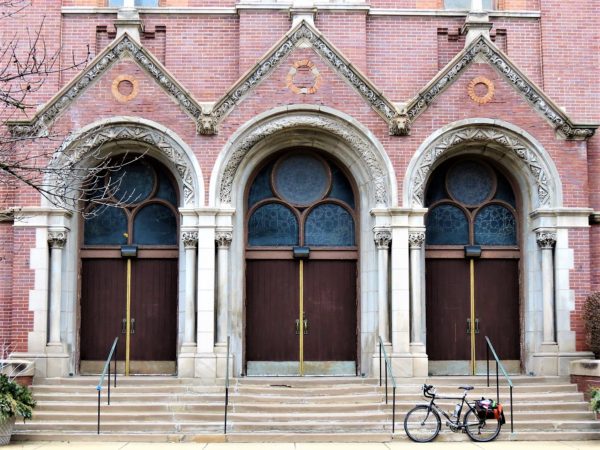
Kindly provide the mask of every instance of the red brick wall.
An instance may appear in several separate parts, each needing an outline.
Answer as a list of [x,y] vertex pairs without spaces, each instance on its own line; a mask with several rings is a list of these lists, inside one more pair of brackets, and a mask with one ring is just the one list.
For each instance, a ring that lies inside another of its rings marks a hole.
[[28,334],[33,328],[33,314],[29,309],[29,290],[33,288],[34,284],[34,274],[30,267],[30,249],[35,247],[35,229],[19,227],[14,229],[14,239],[12,249],[13,256],[12,279],[12,307],[11,342],[13,350],[19,352],[27,351]]
[[571,286],[575,294],[575,308],[571,315],[572,330],[576,331],[576,350],[588,350],[582,314],[583,305],[590,292],[590,259],[589,255],[590,247],[589,229],[574,229],[569,231],[569,247],[573,249],[574,253],[574,267],[570,274]]
[[0,222],[0,347],[4,344],[10,345],[11,341],[12,307],[12,299],[13,279],[12,275],[13,253],[13,231],[11,222]]

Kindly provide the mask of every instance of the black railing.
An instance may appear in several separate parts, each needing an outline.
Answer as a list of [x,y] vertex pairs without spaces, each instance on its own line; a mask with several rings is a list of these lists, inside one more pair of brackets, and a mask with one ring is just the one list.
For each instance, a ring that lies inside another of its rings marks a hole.
[[392,403],[392,435],[395,431],[395,422],[396,400],[396,382],[393,373],[391,363],[386,352],[381,336],[379,336],[379,385],[382,386],[382,355],[385,363],[385,396],[386,406],[388,403],[388,373],[392,383],[393,398]]
[[110,405],[110,395],[111,385],[110,381],[111,373],[110,365],[111,359],[114,359],[114,387],[117,388],[117,350],[118,336],[114,340],[106,361],[102,372],[100,376],[98,385],[95,387],[98,393],[97,408],[97,434],[100,434],[101,406],[101,397],[102,385],[103,385],[105,376],[108,375],[107,390],[107,404]]
[[490,354],[490,350],[496,362],[496,389],[497,393],[496,397],[498,402],[500,402],[499,389],[499,369],[501,370],[509,386],[510,398],[510,411],[511,429],[511,433],[514,433],[514,423],[513,418],[514,414],[513,403],[513,384],[511,379],[508,375],[505,369],[496,353],[494,348],[489,338],[485,335],[486,342],[487,344],[486,349],[487,371],[487,386],[490,387],[490,370],[489,366],[490,360],[489,356]]
[[225,389],[224,415],[224,434],[227,434],[227,416],[228,412],[229,394],[229,370],[230,348],[230,338],[228,335],[227,340],[227,347],[226,362],[225,360],[226,366]]

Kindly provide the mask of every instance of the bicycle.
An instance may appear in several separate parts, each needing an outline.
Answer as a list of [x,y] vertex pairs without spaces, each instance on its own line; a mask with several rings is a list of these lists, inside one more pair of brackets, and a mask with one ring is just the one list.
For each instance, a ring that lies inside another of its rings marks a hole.
[[[404,422],[404,428],[407,435],[414,442],[429,442],[436,438],[441,428],[440,413],[446,418],[446,424],[453,432],[464,431],[473,441],[486,442],[494,440],[500,432],[502,424],[500,419],[481,417],[475,409],[475,403],[470,403],[466,398],[468,391],[472,390],[474,386],[461,386],[457,389],[465,389],[462,397],[445,397],[437,396],[434,386],[423,384],[423,395],[431,400],[428,405],[422,404],[416,406],[407,413]],[[434,403],[436,399],[442,399],[461,400],[455,407],[454,412],[451,416]],[[461,424],[461,413],[466,404],[468,408]]]

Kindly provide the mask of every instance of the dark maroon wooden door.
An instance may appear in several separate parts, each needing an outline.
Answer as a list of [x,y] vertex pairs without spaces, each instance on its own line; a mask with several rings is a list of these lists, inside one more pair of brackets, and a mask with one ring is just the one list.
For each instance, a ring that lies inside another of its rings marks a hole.
[[467,333],[467,320],[470,316],[470,306],[469,263],[467,259],[426,259],[426,316],[427,338],[427,352],[431,361],[447,360],[470,360],[470,337]]
[[[131,318],[135,320],[134,331],[131,335],[130,361],[174,361],[176,356],[177,314],[177,259],[133,259],[132,264],[131,289]],[[126,316],[126,271],[127,264],[125,259],[90,259],[84,258],[82,262],[81,303],[81,360],[104,361],[115,337],[120,336],[117,352],[120,358],[125,357],[125,338],[123,322]]]
[[519,261],[515,259],[483,259],[475,261],[475,313],[479,321],[479,333],[476,338],[476,359],[481,360],[486,358],[486,346],[484,336],[488,336],[492,342],[499,357],[504,360],[520,360],[519,305]]
[[295,325],[299,315],[299,263],[294,260],[246,260],[246,360],[251,361],[299,361],[299,343]]
[[[121,336],[121,322],[125,314],[126,270],[126,262],[121,259],[82,259],[81,277],[81,326],[80,343],[81,359],[97,361],[104,360],[116,336]],[[118,351],[122,358],[124,355],[124,339],[120,339]]]
[[357,309],[356,298],[356,260],[309,260],[304,263],[304,310],[308,325],[308,332],[304,337],[304,361],[356,361],[356,336],[357,322],[356,313]]
[[136,259],[132,264],[131,318],[135,320],[135,333],[131,335],[131,359],[141,361],[175,361],[176,351],[177,287],[178,263],[177,259]]

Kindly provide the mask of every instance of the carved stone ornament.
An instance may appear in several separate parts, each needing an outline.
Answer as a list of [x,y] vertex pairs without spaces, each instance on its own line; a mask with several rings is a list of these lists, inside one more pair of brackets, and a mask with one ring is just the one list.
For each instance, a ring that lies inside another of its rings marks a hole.
[[217,134],[218,131],[217,126],[217,122],[215,118],[209,113],[202,113],[198,119],[196,124],[197,126],[197,133],[203,135],[212,135]]
[[[300,44],[308,43],[323,59],[329,63],[330,67],[347,81],[371,106],[389,124],[398,114],[397,109],[359,72],[321,36],[319,32],[303,21],[296,29],[291,31],[260,63],[241,80],[220,100],[216,103],[213,114],[216,121],[219,122],[238,104],[241,99],[263,80]],[[391,131],[397,129],[392,127]]]
[[416,98],[412,100],[407,108],[407,113],[410,121],[414,122],[417,116],[427,109],[430,104],[466,70],[477,57],[482,57],[505,78],[507,82],[513,86],[521,96],[527,100],[532,106],[539,113],[554,126],[555,130],[568,139],[585,139],[594,135],[595,127],[582,125],[578,126],[573,124],[565,114],[557,107],[532,83],[522,74],[492,42],[481,36],[454,59],[454,63],[436,78],[424,91],[420,92]]
[[28,124],[18,124],[12,127],[12,132],[23,135],[34,135],[43,134],[57,117],[77,98],[116,62],[126,57],[130,57],[140,65],[150,77],[154,79],[170,96],[174,98],[183,110],[196,120],[201,115],[201,109],[199,105],[162,66],[151,54],[138,43],[130,39],[127,35],[123,35],[121,39],[107,48],[84,72],[79,75],[70,83],[62,94],[58,96],[50,103]]
[[374,240],[376,245],[378,249],[388,249],[392,240],[391,231],[387,230],[374,230]]
[[418,168],[412,180],[412,206],[421,206],[424,202],[424,190],[430,170],[436,161],[449,150],[459,145],[470,143],[497,144],[512,152],[522,163],[524,168],[529,171],[535,183],[539,206],[544,206],[551,203],[551,191],[548,181],[548,171],[542,159],[535,150],[526,145],[519,136],[506,130],[487,125],[475,125],[467,127],[459,128],[445,134],[432,143],[422,155],[418,164]]
[[417,232],[410,232],[409,235],[409,247],[412,248],[420,248],[422,247],[424,242],[425,242],[425,232],[421,231]]
[[557,237],[557,233],[550,231],[540,231],[536,233],[536,240],[539,246],[543,249],[549,249],[553,248],[556,243]]
[[231,244],[232,240],[232,232],[230,231],[217,231],[215,237],[216,242],[218,248],[229,248]]
[[[495,93],[495,87],[493,82],[487,78],[482,76],[478,76],[471,80],[467,88],[468,94],[472,101],[480,105],[488,104],[493,98]],[[477,91],[477,85],[481,85],[485,86],[486,92],[484,95],[480,95]]]
[[48,234],[47,239],[49,247],[59,249],[63,249],[66,243],[67,237],[67,231],[49,231]]
[[390,135],[399,136],[405,136],[409,135],[410,131],[410,121],[407,114],[401,114],[391,119],[389,126],[390,127],[389,132]]
[[[183,185],[183,205],[194,205],[195,195],[192,164],[186,154],[175,141],[165,134],[153,128],[143,124],[129,123],[116,123],[114,124],[101,125],[96,128],[89,130],[82,135],[66,140],[52,158],[51,165],[64,163],[63,158],[69,158],[68,163],[76,164],[97,149],[111,142],[133,142],[141,144],[142,148],[151,147],[158,151],[170,161]],[[67,179],[62,178],[56,181],[58,197],[72,189]]]
[[195,248],[197,247],[198,239],[198,232],[192,231],[185,231],[181,233],[181,238],[185,248]]
[[238,168],[245,157],[255,144],[269,136],[287,130],[291,130],[299,128],[307,128],[319,131],[325,131],[338,137],[348,145],[365,166],[375,187],[375,199],[377,204],[388,205],[389,197],[386,182],[386,171],[383,165],[373,150],[371,144],[356,131],[345,124],[330,117],[305,113],[298,113],[284,116],[258,126],[239,139],[234,145],[230,152],[230,156],[224,168],[220,184],[219,195],[220,201],[225,204],[231,204],[231,199],[233,182]]

